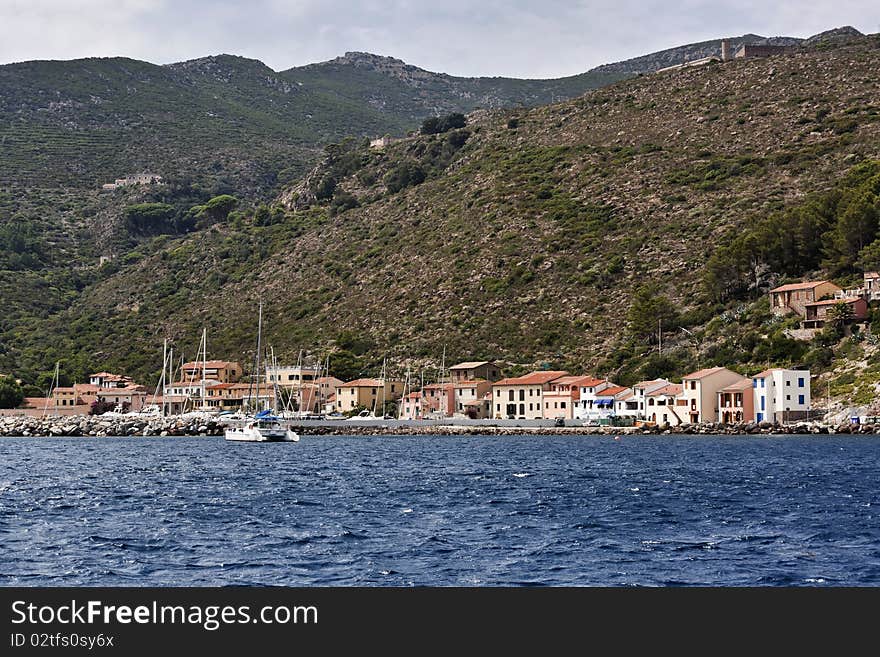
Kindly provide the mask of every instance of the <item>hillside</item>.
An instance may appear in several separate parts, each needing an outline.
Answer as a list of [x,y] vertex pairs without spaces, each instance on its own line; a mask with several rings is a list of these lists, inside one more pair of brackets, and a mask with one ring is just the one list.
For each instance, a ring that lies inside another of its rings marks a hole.
[[[117,271],[88,286],[72,308],[40,322],[22,322],[10,330],[8,361],[34,372],[63,357],[70,368],[109,367],[140,374],[156,370],[162,336],[175,337],[179,347],[194,353],[199,327],[206,325],[213,354],[249,359],[259,296],[268,308],[265,336],[282,360],[293,360],[299,349],[346,348],[341,357],[353,371],[369,371],[387,354],[393,366],[437,364],[445,344],[449,359],[476,357],[596,371],[625,380],[659,371],[669,373],[727,357],[713,343],[724,336],[709,320],[752,313],[759,343],[779,333],[756,300],[711,300],[705,286],[706,262],[741,232],[772,213],[801,205],[817,194],[833,191],[856,165],[880,157],[880,85],[875,74],[880,54],[876,37],[759,60],[741,60],[626,80],[574,100],[538,108],[473,113],[464,129],[406,139],[378,152],[352,142],[331,150],[320,168],[280,196],[277,202],[185,237],[161,237],[141,245]],[[634,331],[631,308],[654,308],[669,321],[662,362],[656,361],[652,333]],[[786,341],[775,356],[754,346],[736,356],[742,364],[785,360]],[[327,178],[335,181],[323,199],[308,196]],[[766,286],[785,275],[770,271]],[[667,298],[673,312],[652,303]]]

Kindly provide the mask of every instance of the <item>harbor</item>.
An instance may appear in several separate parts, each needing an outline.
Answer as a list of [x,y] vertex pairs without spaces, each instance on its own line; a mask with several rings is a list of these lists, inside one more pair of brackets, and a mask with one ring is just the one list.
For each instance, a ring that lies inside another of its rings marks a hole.
[[[880,423],[851,423],[829,424],[818,422],[797,422],[784,424],[747,422],[730,424],[708,423],[678,426],[673,429],[652,424],[637,426],[621,426],[586,424],[578,421],[532,420],[474,420],[462,418],[451,418],[440,420],[406,420],[384,419],[362,420],[287,420],[286,425],[300,435],[377,436],[385,435],[406,436],[482,435],[493,436],[528,435],[540,436],[555,435],[640,436],[665,435],[780,435],[807,434],[823,435],[844,434],[868,435],[880,434]],[[35,417],[21,416],[0,417],[0,437],[147,437],[222,436],[228,426],[227,417],[203,413],[193,413],[176,416],[154,416],[110,413],[104,415],[54,416]]]

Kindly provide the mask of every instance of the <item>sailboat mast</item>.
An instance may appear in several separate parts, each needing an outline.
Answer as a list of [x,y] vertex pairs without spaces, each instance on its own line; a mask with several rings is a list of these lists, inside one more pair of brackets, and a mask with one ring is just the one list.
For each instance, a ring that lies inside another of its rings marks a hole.
[[260,384],[261,360],[261,338],[262,316],[262,300],[259,304],[258,323],[258,337],[257,341],[256,370],[256,374],[257,378],[256,383],[256,391],[257,407],[259,407],[259,398],[260,392],[259,388]]
[[203,328],[202,345],[202,359],[201,382],[201,401],[202,411],[206,411],[206,382],[205,378],[206,372],[206,328]]

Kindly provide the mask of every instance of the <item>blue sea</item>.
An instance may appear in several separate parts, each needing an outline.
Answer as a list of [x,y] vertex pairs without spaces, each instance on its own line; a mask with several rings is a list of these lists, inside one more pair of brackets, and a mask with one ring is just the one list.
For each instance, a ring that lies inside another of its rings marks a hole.
[[646,436],[614,438],[593,436],[451,436],[365,437],[304,436],[298,444],[232,444],[218,438],[0,438],[0,586],[220,586],[224,585],[509,586],[541,585],[610,586],[855,586],[880,584],[880,438],[848,436]]

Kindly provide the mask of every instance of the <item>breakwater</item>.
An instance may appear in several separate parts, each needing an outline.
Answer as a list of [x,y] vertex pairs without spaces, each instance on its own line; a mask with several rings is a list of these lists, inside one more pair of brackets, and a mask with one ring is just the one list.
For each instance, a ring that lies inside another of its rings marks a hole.
[[[730,425],[713,423],[672,427],[557,426],[527,426],[480,424],[435,423],[425,424],[395,421],[364,424],[342,421],[291,423],[292,428],[302,435],[601,435],[745,435],[804,434],[880,434],[880,425],[824,425],[816,423],[800,423],[781,425],[766,423],[743,423]],[[60,437],[65,436],[222,436],[226,428],[221,419],[209,414],[190,414],[180,416],[156,417],[125,415],[24,417],[20,416],[0,417],[0,436]]]

